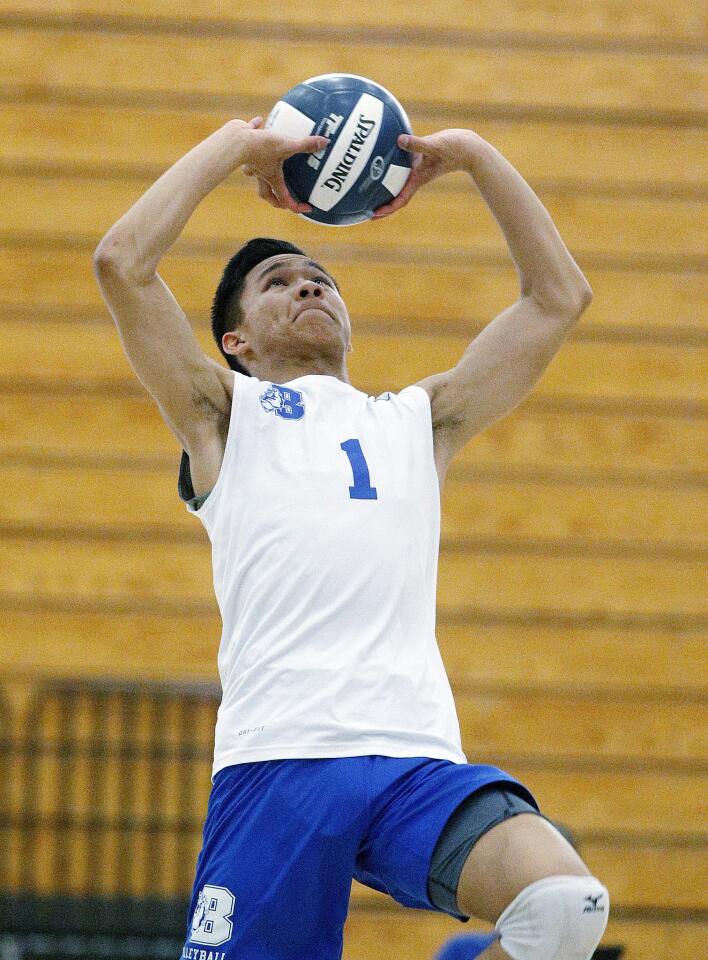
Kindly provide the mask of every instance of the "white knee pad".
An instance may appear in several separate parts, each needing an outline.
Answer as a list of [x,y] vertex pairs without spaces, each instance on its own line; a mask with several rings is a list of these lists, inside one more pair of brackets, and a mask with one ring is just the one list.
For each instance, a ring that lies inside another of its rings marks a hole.
[[545,878],[526,887],[502,913],[496,924],[501,946],[513,960],[590,960],[606,928],[609,911],[609,895],[607,890],[595,877],[563,875]]

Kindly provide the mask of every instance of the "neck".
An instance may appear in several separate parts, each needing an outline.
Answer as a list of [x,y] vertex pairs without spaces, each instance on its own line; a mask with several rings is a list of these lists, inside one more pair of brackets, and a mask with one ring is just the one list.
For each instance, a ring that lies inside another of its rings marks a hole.
[[313,360],[306,363],[280,362],[269,361],[269,362],[249,364],[249,372],[258,379],[280,384],[308,375],[323,375],[335,377],[349,385],[350,381],[344,357],[338,367],[325,360]]

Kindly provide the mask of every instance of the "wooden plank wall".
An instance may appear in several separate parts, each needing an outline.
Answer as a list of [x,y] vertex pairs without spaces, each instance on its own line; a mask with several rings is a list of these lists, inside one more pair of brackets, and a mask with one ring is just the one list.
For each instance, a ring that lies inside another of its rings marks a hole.
[[[52,675],[214,679],[219,630],[205,536],[175,496],[178,448],[129,369],[92,275],[91,252],[102,235],[168,165],[231,116],[265,115],[278,95],[304,77],[332,70],[370,75],[403,101],[419,134],[457,125],[476,129],[506,154],[542,198],[594,289],[594,303],[533,394],[514,414],[484,433],[459,456],[445,491],[439,593],[439,640],[457,703],[469,759],[500,764],[528,782],[547,812],[571,828],[588,863],[610,886],[615,908],[605,941],[625,943],[627,960],[700,956],[708,906],[699,877],[705,826],[699,803],[706,776],[705,655],[705,306],[705,18],[691,0],[529,0],[439,0],[437,4],[333,0],[321,6],[267,0],[253,6],[206,0],[4,0],[0,13],[0,321],[3,325],[0,358],[0,558],[0,670],[5,694],[20,713],[36,680]],[[516,297],[516,274],[495,221],[463,173],[432,184],[403,212],[382,222],[332,232],[274,210],[256,199],[251,182],[238,173],[205,200],[160,268],[209,352],[208,305],[226,259],[250,235],[276,235],[301,244],[330,267],[341,284],[355,328],[352,382],[370,392],[398,388],[454,363],[469,339]],[[423,960],[461,926],[448,918],[406,910],[355,884],[345,950],[346,960],[400,954]]]

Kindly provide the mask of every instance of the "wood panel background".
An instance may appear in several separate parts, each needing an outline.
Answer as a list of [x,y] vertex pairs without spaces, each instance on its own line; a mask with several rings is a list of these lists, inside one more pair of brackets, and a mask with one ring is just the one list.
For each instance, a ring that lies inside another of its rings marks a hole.
[[[530,785],[546,813],[570,827],[587,862],[610,886],[614,910],[605,941],[625,944],[627,960],[698,957],[706,948],[705,882],[706,670],[705,242],[706,126],[705,15],[689,0],[438,2],[330,2],[313,12],[313,4],[263,0],[257,7],[206,0],[5,0],[0,7],[0,331],[0,485],[0,680],[17,716],[27,709],[36,682],[52,676],[214,680],[219,628],[205,535],[176,498],[177,446],[129,368],[93,277],[90,255],[103,234],[170,164],[231,116],[265,115],[279,94],[306,76],[333,70],[371,75],[402,99],[418,134],[457,125],[474,128],[502,151],[537,191],[595,290],[593,304],[528,401],[461,452],[444,491],[438,638],[458,706],[465,750],[472,761],[499,763]],[[238,172],[202,203],[160,269],[211,354],[208,308],[223,265],[242,241],[261,234],[290,238],[327,264],[340,282],[353,322],[352,382],[371,393],[398,388],[454,363],[470,339],[517,296],[516,274],[497,224],[464,173],[436,182],[386,222],[332,231],[269,208]],[[461,926],[449,918],[410,911],[355,883],[345,945],[346,960],[398,954],[425,960]],[[194,803],[206,806],[207,771]]]

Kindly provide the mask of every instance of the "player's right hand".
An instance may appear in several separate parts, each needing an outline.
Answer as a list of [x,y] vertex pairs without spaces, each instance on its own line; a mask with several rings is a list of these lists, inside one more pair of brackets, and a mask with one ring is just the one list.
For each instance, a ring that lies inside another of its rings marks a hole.
[[227,126],[232,125],[241,131],[240,158],[242,169],[245,174],[256,178],[259,196],[277,208],[290,210],[296,213],[308,213],[312,208],[308,203],[298,203],[291,195],[285,183],[283,172],[283,161],[298,153],[315,153],[325,148],[329,141],[323,136],[308,136],[297,139],[286,136],[264,127],[262,117],[255,117],[247,123],[236,119],[229,121]]

